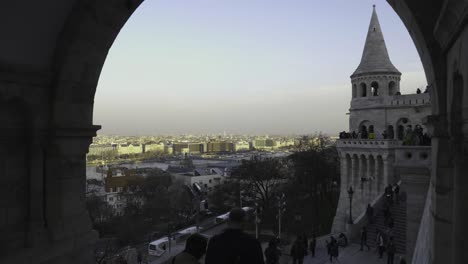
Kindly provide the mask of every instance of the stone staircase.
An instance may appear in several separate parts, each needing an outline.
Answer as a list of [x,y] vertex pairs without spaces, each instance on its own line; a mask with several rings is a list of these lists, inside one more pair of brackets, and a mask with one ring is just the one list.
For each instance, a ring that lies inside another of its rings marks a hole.
[[393,240],[396,247],[397,254],[401,254],[404,255],[406,251],[406,202],[400,200],[400,204],[393,203],[390,208],[391,215],[394,220],[394,225],[392,229],[388,228],[384,223],[383,202],[380,207],[374,208],[374,224],[367,226],[368,232],[368,245],[373,248],[377,248],[377,230],[383,231],[385,240],[385,243],[388,243],[389,237],[393,237]]

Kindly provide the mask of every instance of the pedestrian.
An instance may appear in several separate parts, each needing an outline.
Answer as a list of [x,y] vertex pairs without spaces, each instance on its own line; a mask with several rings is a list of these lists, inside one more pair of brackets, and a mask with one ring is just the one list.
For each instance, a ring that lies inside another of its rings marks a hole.
[[399,195],[400,189],[398,184],[395,184],[394,190],[395,200],[398,205],[399,203]]
[[305,257],[307,255],[308,239],[307,234],[305,233],[303,233],[302,236],[303,241],[304,245],[303,244],[305,251],[304,249],[304,253]]
[[137,263],[140,264],[142,263],[142,255],[140,251],[138,251],[137,258]]
[[385,194],[388,206],[389,205],[391,205],[393,201],[393,189],[391,185],[392,184],[388,184],[388,185],[385,189]]
[[391,215],[388,219],[387,224],[390,229],[393,229],[394,225],[394,220],[392,216]]
[[367,219],[369,224],[372,224],[373,223],[374,211],[373,207],[369,204],[368,204],[366,209],[366,213]]
[[331,242],[328,242],[326,239],[325,243],[326,242],[327,253],[329,257],[331,263],[332,260],[331,249],[332,244],[331,246]]
[[309,249],[311,252],[312,257],[315,257],[316,241],[316,236],[314,233],[313,236],[309,244]]
[[381,259],[383,257],[383,253],[385,249],[385,246],[383,236],[381,232],[380,231],[377,235],[377,240],[379,241],[377,241],[379,252],[379,258]]
[[281,255],[281,252],[277,247],[276,239],[271,239],[268,246],[265,250],[264,255],[265,253],[266,263],[267,264],[277,264],[279,263],[279,259]]
[[235,263],[250,264],[264,264],[264,259],[262,249],[259,241],[243,231],[243,226],[246,218],[245,211],[240,208],[235,208],[230,211],[228,221],[228,228],[221,233],[214,236],[209,240],[205,260],[205,264]]
[[117,258],[117,263],[120,264],[127,264],[127,262],[123,256],[121,255],[120,254]]
[[337,262],[339,262],[338,258],[339,254],[339,248],[337,240],[332,237],[333,238],[331,244],[331,261],[332,263],[334,258]]
[[387,260],[387,264],[393,264],[394,262],[394,256],[396,252],[396,248],[393,242],[393,237],[390,237],[390,240],[387,246],[387,254],[388,258]]
[[365,226],[364,226],[361,231],[361,245],[360,250],[363,251],[363,247],[366,246],[368,249],[369,252],[370,248],[367,243],[367,230]]
[[291,251],[290,253],[293,259],[293,264],[302,264],[304,259],[306,248],[304,248],[303,238],[300,235],[295,241],[292,247],[291,246]]
[[338,245],[344,247],[346,247],[348,244],[348,240],[345,234],[344,233],[340,233],[339,236],[339,241]]
[[384,208],[384,213],[383,211],[384,217],[384,222],[387,223],[389,217],[391,217],[391,213],[389,205],[386,205]]
[[172,260],[171,264],[199,264],[199,260],[202,258],[206,251],[207,243],[207,238],[197,233],[188,237],[186,243],[184,251],[175,256]]

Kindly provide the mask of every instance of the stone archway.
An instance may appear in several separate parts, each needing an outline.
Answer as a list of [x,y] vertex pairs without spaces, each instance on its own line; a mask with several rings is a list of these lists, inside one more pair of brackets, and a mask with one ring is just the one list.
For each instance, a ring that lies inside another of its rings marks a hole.
[[[109,49],[120,30],[136,8],[141,4],[142,0],[118,0],[84,1],[70,1],[73,5],[62,10],[63,21],[53,21],[59,29],[51,53],[43,55],[52,59],[51,67],[41,69],[22,67],[20,62],[1,63],[2,74],[0,78],[3,93],[8,95],[17,94],[25,98],[24,103],[34,110],[34,121],[26,125],[33,133],[29,136],[29,154],[27,178],[32,180],[28,200],[20,205],[31,211],[28,226],[30,236],[8,254],[6,261],[10,263],[21,263],[25,256],[44,263],[91,263],[88,245],[95,238],[83,202],[82,187],[84,183],[85,155],[92,138],[99,127],[92,124],[93,100],[99,75]],[[460,44],[466,39],[466,14],[458,11],[467,9],[468,2],[460,0],[446,1],[431,0],[425,1],[387,0],[405,24],[419,52],[429,86],[433,115],[428,118],[432,136],[433,167],[430,191],[434,196],[430,216],[433,222],[427,232],[433,235],[422,247],[430,250],[422,255],[422,263],[453,263],[465,259],[466,250],[457,246],[459,237],[468,237],[467,231],[452,220],[456,216],[466,217],[464,208],[454,201],[452,180],[457,171],[447,155],[452,153],[450,139],[447,87],[451,86],[452,73],[447,66],[448,58],[466,58],[468,48]],[[460,70],[465,81],[457,85],[466,89],[466,75],[468,67],[461,65]],[[30,9],[46,3],[35,1],[35,5],[31,4]],[[42,254],[34,253],[43,246]],[[468,187],[462,181],[460,188]],[[20,30],[22,25],[12,25]],[[16,116],[8,116],[12,121]],[[465,100],[463,109],[468,104]]]

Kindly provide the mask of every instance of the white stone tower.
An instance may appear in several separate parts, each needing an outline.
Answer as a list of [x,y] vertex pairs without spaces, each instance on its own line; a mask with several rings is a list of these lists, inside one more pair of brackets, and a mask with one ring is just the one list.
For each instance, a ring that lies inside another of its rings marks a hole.
[[[422,120],[431,113],[429,94],[425,93],[406,95],[400,95],[400,80],[401,74],[390,60],[376,11],[374,6],[360,64],[350,77],[352,86],[349,121],[349,132],[354,132],[358,137],[350,138],[342,138],[336,142],[341,161],[341,187],[340,198],[331,233],[347,231],[352,236],[354,231],[358,230],[365,220],[363,216],[367,204],[375,204],[381,197],[386,185],[399,182],[408,175],[422,174],[428,177],[430,162],[430,147],[417,143],[403,144],[407,129],[419,126],[425,128]],[[355,190],[352,201],[352,217],[349,212],[350,202],[347,191],[350,186]]]

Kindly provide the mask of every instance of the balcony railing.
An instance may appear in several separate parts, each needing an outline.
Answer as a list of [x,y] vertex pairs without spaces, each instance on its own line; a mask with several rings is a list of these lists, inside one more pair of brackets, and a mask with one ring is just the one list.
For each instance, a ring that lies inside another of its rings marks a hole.
[[403,142],[399,140],[391,139],[340,139],[336,141],[337,143],[337,147],[342,148],[392,148],[396,147],[401,146]]

